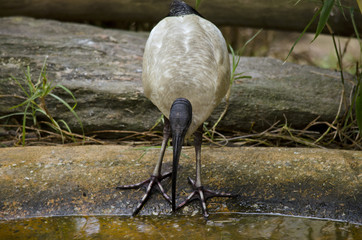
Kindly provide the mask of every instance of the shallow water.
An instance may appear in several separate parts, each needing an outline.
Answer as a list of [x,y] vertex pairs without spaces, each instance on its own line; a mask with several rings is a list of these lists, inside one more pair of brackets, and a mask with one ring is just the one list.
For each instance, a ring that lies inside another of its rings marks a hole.
[[128,217],[124,216],[90,216],[86,217],[78,216],[33,218],[7,221],[0,221],[0,239],[184,239],[297,239],[362,239],[362,226],[343,222],[305,218],[283,216],[232,214],[213,214],[207,220],[199,216],[163,216],[159,217],[153,216]]

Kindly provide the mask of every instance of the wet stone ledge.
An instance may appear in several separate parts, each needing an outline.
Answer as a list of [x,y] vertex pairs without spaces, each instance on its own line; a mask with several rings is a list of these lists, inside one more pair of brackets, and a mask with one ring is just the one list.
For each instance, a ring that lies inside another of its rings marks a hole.
[[[213,198],[208,201],[209,213],[222,212],[275,213],[338,219],[362,224],[361,193],[361,168],[362,152],[352,151],[297,148],[219,148],[203,147],[203,165],[202,172],[204,185],[212,189],[237,194],[236,198]],[[132,184],[147,179],[152,172],[159,152],[159,148],[115,146],[96,146],[62,147],[38,147],[0,148],[0,219],[9,219],[40,216],[75,215],[130,215],[144,193],[144,189],[138,190],[116,190],[116,186],[122,184]],[[187,176],[194,177],[194,151],[192,147],[184,147],[180,162],[177,191],[179,203],[192,191],[187,182]],[[157,192],[150,199],[139,214],[143,215],[171,214],[171,206]],[[199,203],[195,202],[180,210],[175,214],[201,214]],[[166,150],[164,171],[171,170],[172,148]],[[163,185],[169,194],[171,189],[170,179],[165,179]]]

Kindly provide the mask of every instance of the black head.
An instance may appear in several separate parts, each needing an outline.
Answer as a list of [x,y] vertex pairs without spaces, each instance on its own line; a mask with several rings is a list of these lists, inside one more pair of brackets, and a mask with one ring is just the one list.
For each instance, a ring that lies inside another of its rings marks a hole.
[[169,16],[181,16],[193,14],[197,15],[201,17],[202,17],[200,13],[199,13],[193,8],[184,2],[180,0],[173,0],[170,7],[170,11],[168,15]]
[[170,110],[170,113],[169,117],[171,130],[173,135],[185,136],[188,129],[190,125],[192,117],[192,106],[189,100],[188,100],[184,98],[177,98],[173,103]]

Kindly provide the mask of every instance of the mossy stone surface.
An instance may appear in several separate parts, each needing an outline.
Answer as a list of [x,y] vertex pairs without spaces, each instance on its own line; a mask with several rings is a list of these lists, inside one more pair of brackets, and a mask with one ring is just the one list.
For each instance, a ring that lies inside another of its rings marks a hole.
[[[202,147],[202,176],[203,184],[210,189],[238,194],[236,198],[213,198],[208,201],[209,212],[264,212],[338,219],[362,223],[361,186],[362,153],[358,151],[328,150],[300,148],[218,148]],[[144,189],[136,190],[116,190],[117,185],[132,184],[145,180],[153,171],[159,152],[158,148],[131,147],[111,145],[102,146],[95,145],[91,146],[67,147],[34,147],[0,148],[0,219],[8,219],[22,217],[65,215],[90,215],[101,214],[130,215],[144,193]],[[195,178],[194,148],[190,147],[184,147],[180,161],[177,191],[179,203],[192,191],[187,181],[188,176]],[[139,214],[145,215],[156,214],[171,214],[171,205],[156,191]],[[199,203],[195,202],[178,211],[177,214],[192,214],[200,211]],[[165,157],[163,172],[170,171],[172,159],[172,149],[167,149]],[[170,179],[165,179],[163,185],[169,194],[171,190]]]

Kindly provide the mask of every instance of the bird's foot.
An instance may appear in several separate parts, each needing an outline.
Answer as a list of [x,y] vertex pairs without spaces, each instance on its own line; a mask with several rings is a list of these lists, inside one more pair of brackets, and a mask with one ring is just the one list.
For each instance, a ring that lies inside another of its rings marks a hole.
[[138,204],[136,209],[135,210],[132,215],[134,216],[138,214],[139,210],[140,211],[147,201],[151,194],[151,190],[156,186],[158,186],[158,189],[165,199],[171,204],[171,199],[166,193],[164,189],[161,184],[161,181],[166,178],[170,176],[171,176],[172,172],[170,172],[163,175],[159,176],[150,175],[152,176],[148,179],[139,183],[131,185],[124,185],[116,187],[116,189],[120,190],[127,189],[136,189],[141,187],[144,185],[148,184],[147,189],[145,194],[142,198],[140,203]]
[[194,190],[186,199],[185,201],[180,204],[177,208],[178,209],[182,208],[183,207],[193,201],[197,199],[201,200],[200,201],[203,213],[203,215],[206,219],[209,215],[207,209],[206,203],[207,199],[214,197],[235,197],[237,196],[229,193],[227,193],[219,192],[206,189],[202,186],[200,187],[196,187],[195,182],[189,176],[188,178],[189,182],[192,186]]

